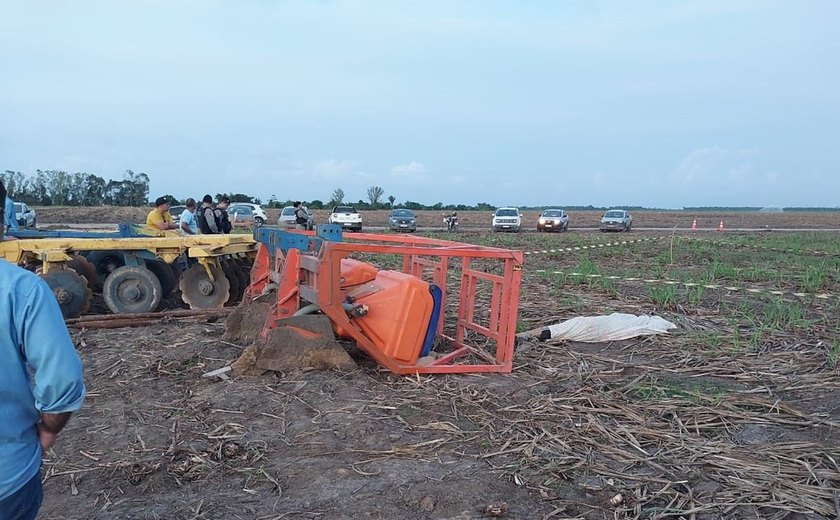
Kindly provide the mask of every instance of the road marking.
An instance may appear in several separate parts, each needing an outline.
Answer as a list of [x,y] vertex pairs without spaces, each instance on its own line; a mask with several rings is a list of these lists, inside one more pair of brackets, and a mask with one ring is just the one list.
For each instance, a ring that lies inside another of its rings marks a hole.
[[572,246],[561,248],[528,251],[524,251],[525,256],[556,253],[579,251],[599,249],[610,247],[624,246],[632,244],[657,241],[667,237],[658,236],[656,237],[651,237],[629,240],[618,241],[579,246]]
[[625,277],[613,275],[605,275],[593,273],[567,272],[556,270],[537,269],[531,272],[544,274],[548,273],[558,275],[596,279],[602,278],[612,280],[618,280],[626,282],[633,282],[654,285],[660,284],[665,285],[680,285],[687,288],[697,287],[701,287],[712,290],[725,290],[731,292],[745,292],[755,294],[763,294],[784,297],[784,296],[800,298],[800,299],[811,298],[826,300],[840,298],[838,295],[829,293],[813,293],[797,292],[751,287],[726,286],[712,283],[707,284],[692,282],[684,282],[672,279],[643,279],[636,277]]

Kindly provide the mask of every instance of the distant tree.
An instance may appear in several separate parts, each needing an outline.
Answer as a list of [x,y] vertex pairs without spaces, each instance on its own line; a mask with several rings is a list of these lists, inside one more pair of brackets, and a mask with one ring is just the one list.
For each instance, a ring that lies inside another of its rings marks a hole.
[[390,208],[393,209],[396,198],[394,195],[389,195],[388,199]]
[[166,194],[162,196],[166,198],[170,201],[171,206],[172,205],[179,205],[183,203],[179,199],[174,196],[169,194]]
[[320,200],[316,199],[313,199],[307,206],[311,209],[324,209],[324,202]]
[[339,205],[343,203],[345,195],[344,191],[340,188],[338,188],[333,191],[328,205],[332,206]]
[[371,206],[376,207],[384,194],[384,189],[378,186],[372,186],[367,189],[367,197],[370,202]]

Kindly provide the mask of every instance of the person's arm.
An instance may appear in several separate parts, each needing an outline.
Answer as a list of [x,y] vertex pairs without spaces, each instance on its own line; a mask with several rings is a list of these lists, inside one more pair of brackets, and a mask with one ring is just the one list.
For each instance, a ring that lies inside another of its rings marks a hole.
[[49,287],[41,280],[36,280],[23,305],[19,307],[15,320],[25,359],[34,371],[34,382],[33,393],[36,409],[41,413],[41,420],[37,426],[42,449],[49,449],[55,441],[57,435],[67,423],[72,413],[81,407],[85,396],[82,365],[65,325],[60,309]]

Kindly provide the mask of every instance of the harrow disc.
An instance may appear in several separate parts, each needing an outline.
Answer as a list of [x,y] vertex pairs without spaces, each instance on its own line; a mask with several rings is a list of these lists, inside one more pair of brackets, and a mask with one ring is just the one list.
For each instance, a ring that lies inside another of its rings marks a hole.
[[97,291],[102,287],[98,277],[95,266],[83,256],[77,255],[67,262],[66,266],[75,271],[86,279],[89,287],[93,291]]
[[62,313],[65,318],[77,318],[89,310],[92,298],[92,292],[88,285],[88,281],[82,276],[72,269],[58,269],[49,272],[42,277],[52,291],[58,303]]
[[100,282],[104,284],[107,277],[117,269],[125,265],[124,255],[120,252],[114,251],[91,251],[86,254],[87,259],[94,267]]
[[234,304],[241,299],[244,288],[241,286],[239,277],[237,276],[238,266],[231,261],[222,258],[220,262],[223,271],[230,284],[230,295],[227,304]]
[[162,290],[162,298],[167,297],[174,289],[178,285],[178,280],[172,266],[161,261],[147,261],[146,266],[158,279],[160,282]]
[[183,273],[179,286],[183,301],[189,305],[191,309],[204,309],[221,308],[229,300],[231,284],[221,269],[215,266],[210,267],[214,280],[209,279],[204,266],[200,264],[195,264]]
[[134,266],[124,266],[116,269],[107,277],[103,286],[103,296],[106,304],[111,311],[117,314],[126,314],[152,312],[156,309],[161,300],[163,291],[160,282],[153,272],[144,267]]

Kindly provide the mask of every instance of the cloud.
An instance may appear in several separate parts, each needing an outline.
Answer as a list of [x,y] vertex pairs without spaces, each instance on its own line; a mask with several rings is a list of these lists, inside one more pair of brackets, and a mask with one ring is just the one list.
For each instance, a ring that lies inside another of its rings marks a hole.
[[399,177],[412,177],[419,176],[427,172],[427,168],[422,162],[413,161],[407,164],[394,166],[391,170],[391,175]]
[[351,160],[343,160],[339,161],[333,159],[317,161],[312,167],[313,177],[317,180],[329,180],[344,179],[350,176],[357,176],[361,174],[358,171],[359,163]]
[[766,180],[767,176],[760,171],[756,164],[760,159],[761,154],[759,150],[752,148],[737,150],[732,150],[716,146],[695,149],[681,160],[671,177],[679,186],[684,188],[699,184],[717,184],[733,182],[739,184],[744,184],[759,178]]

